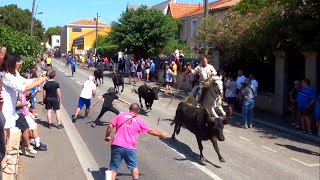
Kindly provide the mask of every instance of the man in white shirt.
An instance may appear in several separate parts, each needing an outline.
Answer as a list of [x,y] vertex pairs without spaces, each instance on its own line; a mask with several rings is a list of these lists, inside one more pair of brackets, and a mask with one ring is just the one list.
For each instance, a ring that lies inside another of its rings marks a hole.
[[[205,56],[202,60],[202,63],[197,66],[193,71],[191,68],[191,66],[188,67],[189,71],[190,71],[195,74],[199,74],[200,76],[200,85],[202,85],[206,84],[209,78],[217,75],[217,71],[215,69],[212,65],[208,64],[208,60]],[[203,92],[202,87],[200,89],[197,85],[195,88],[194,87],[191,94],[195,94],[195,90],[196,92],[198,89],[198,93],[197,100],[198,102],[202,100],[202,96]]]
[[240,92],[243,87],[243,85],[242,85],[246,79],[246,76],[245,78],[243,70],[239,69],[241,70],[238,70],[238,76],[236,81],[237,83],[237,94]]
[[254,89],[255,91],[255,95],[254,93],[255,97],[258,95],[258,87],[259,85],[257,80],[256,80],[254,75],[252,74],[251,73],[249,77],[251,81],[251,85],[256,89]]
[[176,48],[175,53],[175,58],[178,59],[179,59],[180,54],[178,48]]
[[83,107],[85,105],[86,105],[85,116],[86,118],[88,115],[90,110],[91,102],[91,98],[93,98],[95,96],[96,92],[96,86],[94,82],[94,76],[91,75],[87,78],[89,79],[85,81],[83,85],[83,88],[80,95],[78,106],[72,120],[74,122],[76,122],[78,115]]

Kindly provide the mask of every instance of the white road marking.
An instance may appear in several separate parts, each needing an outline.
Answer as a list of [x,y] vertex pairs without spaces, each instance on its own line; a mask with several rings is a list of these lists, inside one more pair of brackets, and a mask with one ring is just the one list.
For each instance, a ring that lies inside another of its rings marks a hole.
[[68,76],[68,74],[66,73],[64,74]]
[[[215,174],[211,171],[205,167],[195,162],[189,161],[190,163],[202,171],[215,180],[223,180],[222,178]],[[180,153],[176,150],[172,148],[163,142],[162,143],[178,154],[183,158],[186,158],[187,160],[186,156]]]
[[248,139],[241,136],[239,136],[240,138],[247,141],[252,141]]
[[170,109],[175,110],[177,109],[170,107]]
[[74,80],[74,77],[72,77],[70,78]]
[[223,131],[227,133],[232,133],[229,131],[224,129]]
[[80,85],[84,85],[78,81],[75,82],[79,84]]
[[161,105],[166,106],[165,104],[161,103],[160,102]]
[[294,158],[289,158],[292,160],[302,164],[309,167],[315,167],[320,166],[319,162],[318,164],[309,164]]
[[[76,128],[72,122],[67,112],[63,106],[61,106],[60,113],[61,111],[62,121],[64,125],[65,129],[65,130],[69,138],[77,156],[84,172],[88,180],[94,180],[94,178],[91,172],[98,171],[99,173],[99,167],[97,163],[91,153],[86,144],[83,140],[81,136]],[[98,174],[99,178],[97,179],[103,179],[102,174]]]
[[275,153],[278,151],[272,149],[265,146],[261,146],[264,148]]

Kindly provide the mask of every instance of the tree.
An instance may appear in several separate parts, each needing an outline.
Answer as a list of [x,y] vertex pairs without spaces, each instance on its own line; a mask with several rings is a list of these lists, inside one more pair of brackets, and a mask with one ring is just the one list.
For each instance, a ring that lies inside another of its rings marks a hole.
[[60,26],[56,26],[54,27],[50,27],[46,30],[45,35],[45,40],[46,42],[47,40],[52,47],[51,36],[54,35],[60,35],[60,34],[62,27]]
[[[118,50],[118,46],[112,43],[109,35],[98,35],[97,42],[98,40],[97,46],[98,44],[97,50],[97,54],[98,54],[104,57],[106,56],[110,58],[113,58],[117,56],[116,53],[117,55]],[[94,47],[95,45],[95,40],[92,46]]]
[[210,42],[223,51],[226,55],[228,60],[250,59],[255,60],[259,59],[263,61],[272,55],[273,50],[279,49],[291,51],[320,50],[320,23],[316,11],[319,11],[315,7],[318,3],[310,4],[311,0],[305,4],[302,0],[242,0],[239,4],[233,7],[227,14],[223,22],[218,22],[216,18],[207,19],[211,22],[207,22],[213,27],[205,30],[199,31],[199,38],[208,38]]
[[150,9],[146,7],[141,7],[136,10],[130,9],[126,12],[122,14],[118,22],[112,22],[112,30],[109,35],[112,42],[116,45],[122,50],[128,49],[127,52],[135,54],[137,58],[142,57],[147,57],[151,55],[160,55],[161,49],[165,47],[169,40],[175,37],[178,30],[178,26],[175,20],[170,17],[165,15],[160,11],[154,9]]
[[41,53],[42,48],[39,42],[32,38],[28,35],[22,32],[17,31],[9,27],[0,24],[0,37],[1,41],[0,42],[0,46],[2,46],[6,47],[8,52],[11,53],[15,53],[23,57],[24,61],[24,63],[22,71],[24,72],[28,69],[35,63],[37,59],[36,60],[37,55]]
[[[23,32],[27,34],[30,34],[31,18],[31,13],[30,11],[26,9],[24,10],[18,7],[17,5],[11,4],[12,5],[8,5],[1,7],[0,8],[0,16],[1,14],[0,23],[1,23],[10,27],[16,30]],[[35,19],[33,33],[37,40],[39,41],[43,40],[44,34],[44,29],[41,21]]]

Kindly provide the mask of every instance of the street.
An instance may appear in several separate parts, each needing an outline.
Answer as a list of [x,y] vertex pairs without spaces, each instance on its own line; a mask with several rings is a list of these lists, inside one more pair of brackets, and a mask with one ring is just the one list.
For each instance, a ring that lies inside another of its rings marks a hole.
[[[186,129],[182,129],[176,140],[165,140],[154,137],[150,135],[142,135],[139,140],[137,152],[138,152],[139,168],[141,174],[140,179],[146,179],[165,180],[169,179],[182,180],[201,179],[250,180],[258,179],[260,180],[279,179],[302,180],[300,179],[318,180],[320,175],[319,164],[320,153],[319,146],[306,142],[271,129],[260,126],[255,126],[251,129],[245,129],[239,128],[240,121],[232,120],[229,124],[225,126],[224,133],[226,140],[219,143],[220,151],[226,162],[221,164],[210,142],[203,142],[204,146],[204,156],[208,161],[203,164],[199,161],[199,151],[195,136]],[[110,153],[110,144],[105,144],[104,139],[107,123],[116,115],[109,112],[102,117],[102,121],[106,122],[106,126],[98,126],[94,128],[89,127],[99,113],[102,103],[91,109],[89,118],[83,119],[79,118],[77,122],[68,128],[66,124],[66,131],[75,127],[76,132],[72,132],[79,134],[88,149],[91,156],[86,157],[88,161],[93,161],[87,164],[97,164],[102,173],[109,167]],[[92,72],[86,69],[82,69],[78,68],[74,77],[70,77],[71,70],[65,67],[64,63],[58,59],[53,60],[54,69],[58,72],[56,81],[60,83],[63,105],[68,115],[62,113],[63,122],[67,121],[71,122],[71,115],[73,115],[78,102],[79,95],[82,88],[82,84]],[[161,131],[164,131],[171,135],[174,127],[169,125],[173,120],[176,108],[180,101],[179,99],[175,99],[170,103],[172,97],[163,94],[159,94],[159,100],[154,103],[152,111],[143,111],[141,117],[152,127]],[[138,87],[125,84],[124,92],[119,96],[129,102],[138,102],[138,96],[131,90]],[[114,86],[108,72],[105,72],[104,84],[97,89],[97,95],[101,95],[105,93],[109,87]],[[130,172],[123,163],[118,175],[119,180],[131,178]],[[122,111],[128,111],[128,105],[116,102],[115,107]],[[95,179],[104,178],[98,173],[89,170],[92,175]],[[67,131],[69,138],[72,133]],[[76,145],[82,148],[81,144]],[[80,148],[74,151],[80,151]],[[79,159],[79,154],[76,153]]]

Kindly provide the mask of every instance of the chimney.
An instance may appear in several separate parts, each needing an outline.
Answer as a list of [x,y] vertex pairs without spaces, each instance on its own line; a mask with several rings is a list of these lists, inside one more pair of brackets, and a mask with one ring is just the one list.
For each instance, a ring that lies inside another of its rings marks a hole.
[[168,4],[176,4],[176,0],[170,0],[170,3]]

